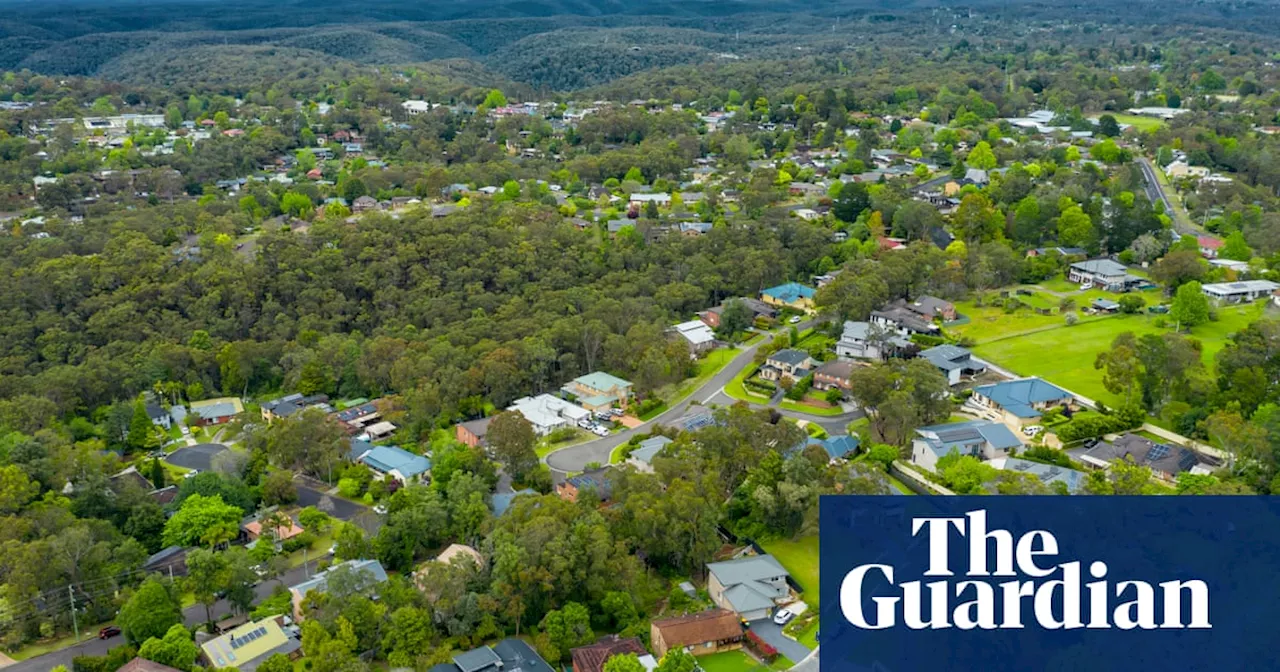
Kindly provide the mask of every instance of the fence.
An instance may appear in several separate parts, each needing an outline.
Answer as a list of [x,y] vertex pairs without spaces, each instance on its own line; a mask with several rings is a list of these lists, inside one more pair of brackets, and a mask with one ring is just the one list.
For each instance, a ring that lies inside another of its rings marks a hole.
[[889,473],[898,478],[901,482],[918,495],[954,495],[955,493],[944,487],[929,480],[914,470],[903,467],[896,461],[889,465]]

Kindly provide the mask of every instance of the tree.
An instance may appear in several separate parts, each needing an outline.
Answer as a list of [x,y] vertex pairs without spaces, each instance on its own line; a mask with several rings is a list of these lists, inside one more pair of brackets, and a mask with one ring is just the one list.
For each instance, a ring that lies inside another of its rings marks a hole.
[[266,452],[273,464],[280,468],[294,470],[332,481],[333,466],[340,464],[349,447],[349,439],[344,428],[328,414],[318,408],[308,408],[289,417],[276,420],[267,427],[264,439]]
[[1088,247],[1096,242],[1096,234],[1092,220],[1088,214],[1078,205],[1073,204],[1060,213],[1057,225],[1058,240],[1064,245],[1078,247]]
[[169,628],[162,638],[150,638],[143,643],[138,652],[139,657],[175,668],[184,672],[190,672],[201,651],[193,640],[190,632],[182,624],[176,624]]
[[11,464],[0,468],[0,514],[9,515],[16,513],[33,498],[39,493],[40,488],[39,483],[32,481],[20,466]]
[[1253,252],[1245,240],[1244,234],[1237,229],[1227,236],[1219,254],[1220,258],[1242,261],[1249,261],[1253,256]]
[[548,612],[540,625],[560,654],[561,661],[566,657],[571,649],[591,643],[595,637],[590,625],[590,614],[586,607],[576,602],[567,602],[562,609]]
[[1141,296],[1137,294],[1130,293],[1122,296],[1118,301],[1121,313],[1136,314],[1141,312],[1146,305],[1145,299]]
[[285,654],[276,653],[269,657],[256,667],[258,672],[292,672],[294,668],[293,663]]
[[983,170],[991,170],[997,167],[998,162],[990,145],[984,140],[976,144],[965,159],[966,163],[976,168]]
[[[1202,279],[1206,271],[1206,266],[1197,249],[1173,249],[1157,261],[1152,271],[1153,279],[1173,289],[1188,281]],[[1194,238],[1189,238],[1192,242],[1194,247]]]
[[1171,306],[1170,315],[1177,323],[1178,329],[1184,328],[1191,328],[1210,320],[1208,299],[1203,293],[1200,283],[1196,281],[1189,281],[1178,288]]
[[843,222],[855,222],[864,211],[870,207],[870,196],[866,186],[860,182],[855,182],[846,185],[842,188],[839,195],[835,200],[832,207],[833,214]]
[[1112,345],[1111,350],[1098,353],[1093,368],[1104,371],[1103,382],[1105,389],[1112,393],[1124,396],[1126,406],[1130,403],[1133,391],[1138,379],[1141,365],[1137,353],[1132,344],[1132,334],[1128,334],[1129,338],[1118,337]]
[[281,210],[290,215],[303,219],[309,219],[314,212],[314,205],[310,197],[300,193],[291,191],[284,194],[280,201]]
[[737,299],[731,299],[725,303],[720,316],[719,332],[726,340],[734,337],[738,334],[746,332],[752,325],[754,320],[754,314],[744,301]]
[[499,89],[491,89],[486,96],[482,104],[486,110],[492,110],[500,107],[504,107],[508,104],[508,100],[504,94]]
[[645,672],[645,667],[640,662],[638,657],[633,653],[627,654],[615,655],[608,659],[603,668],[603,672]]
[[143,642],[151,638],[163,638],[170,628],[182,622],[181,606],[173,593],[157,578],[153,577],[146,580],[126,602],[117,617],[117,622],[130,642],[136,644]]
[[493,417],[486,434],[486,438],[495,458],[504,464],[506,470],[515,480],[520,481],[531,472],[538,462],[538,458],[534,449],[536,438],[532,424],[517,411],[507,411]]
[[144,400],[140,397],[134,400],[126,444],[131,451],[147,449],[155,445],[153,425],[147,412]]
[[693,672],[698,669],[696,658],[682,648],[673,648],[666,653],[662,658],[656,672]]
[[197,601],[204,606],[206,613],[206,623],[213,624],[212,608],[219,598],[219,593],[224,590],[227,576],[228,564],[225,555],[206,549],[193,549],[187,553],[186,563],[188,571],[187,575],[183,580],[183,585],[187,591],[191,592]]
[[290,504],[297,501],[297,487],[293,481],[293,473],[286,469],[278,469],[269,472],[261,484],[262,492],[262,506],[276,506]]
[[1104,114],[1099,117],[1098,122],[1098,135],[1105,137],[1118,137],[1121,133],[1118,122],[1114,116],[1109,114]]
[[196,494],[186,498],[178,510],[165,525],[162,542],[167,546],[173,545],[190,546],[198,544],[210,547],[234,539],[238,531],[242,510],[234,506],[224,503],[220,495],[209,497]]

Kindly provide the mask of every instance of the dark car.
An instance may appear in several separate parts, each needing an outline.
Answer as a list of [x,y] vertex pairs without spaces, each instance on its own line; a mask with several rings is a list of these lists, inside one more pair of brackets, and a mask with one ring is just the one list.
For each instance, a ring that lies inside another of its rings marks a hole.
[[119,635],[123,632],[120,627],[112,625],[106,626],[100,629],[97,638],[105,640]]

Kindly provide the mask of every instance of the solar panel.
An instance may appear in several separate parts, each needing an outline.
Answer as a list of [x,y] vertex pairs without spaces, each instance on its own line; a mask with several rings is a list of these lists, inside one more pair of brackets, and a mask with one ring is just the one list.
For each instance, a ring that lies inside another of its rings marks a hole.
[[1199,461],[1196,456],[1192,451],[1187,450],[1182,453],[1178,461],[1179,471],[1188,471],[1193,467],[1197,465]]
[[1150,461],[1154,461],[1162,459],[1166,457],[1170,454],[1170,450],[1168,446],[1161,444],[1155,444],[1148,453],[1147,458]]

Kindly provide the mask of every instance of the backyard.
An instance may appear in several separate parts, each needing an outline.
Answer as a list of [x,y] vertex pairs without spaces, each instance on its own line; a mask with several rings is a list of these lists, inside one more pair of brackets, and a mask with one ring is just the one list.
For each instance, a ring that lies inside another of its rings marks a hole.
[[794,663],[781,655],[770,665],[765,665],[741,650],[736,650],[701,656],[697,658],[700,667],[706,672],[764,672],[770,670],[788,670]]
[[[1050,322],[1028,333],[1029,322],[992,323],[984,330],[972,332],[971,338],[978,344],[972,349],[976,355],[1021,376],[1040,376],[1078,394],[1113,405],[1123,400],[1105,390],[1100,373],[1092,367],[1098,353],[1106,350],[1117,335],[1130,330],[1138,335],[1171,331],[1171,326],[1157,327],[1157,320],[1169,326],[1168,316],[1140,315],[1113,315],[1082,320],[1079,324],[1067,327],[1060,317],[1035,317]],[[1224,347],[1230,335],[1265,316],[1267,303],[1218,308],[1218,320],[1190,329],[1189,335],[1201,341],[1205,366],[1213,370],[1215,354]],[[987,338],[979,337],[985,331]],[[1000,335],[1012,332],[1012,336]]]

